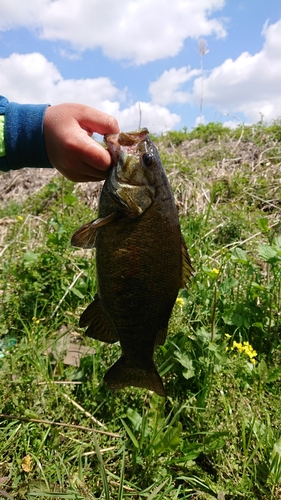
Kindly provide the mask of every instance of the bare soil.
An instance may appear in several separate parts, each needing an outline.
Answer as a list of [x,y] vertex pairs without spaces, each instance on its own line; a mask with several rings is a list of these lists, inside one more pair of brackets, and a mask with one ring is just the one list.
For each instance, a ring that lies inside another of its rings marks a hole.
[[[30,196],[34,194],[51,181],[55,177],[62,176],[56,169],[32,168],[24,168],[24,169],[12,171],[5,173],[0,173],[0,208],[3,208],[7,203],[12,201],[16,203],[20,203],[26,200]],[[99,195],[103,184],[103,182],[94,182],[92,183],[77,183],[75,186],[75,191],[79,191],[86,202],[91,208],[96,209]]]
[[2,173],[0,177],[1,184],[0,191],[0,207],[2,207],[9,201],[19,202],[24,200],[28,197],[36,192],[51,181],[52,177],[59,174],[55,169],[31,168],[24,168],[24,169],[12,171],[6,173]]

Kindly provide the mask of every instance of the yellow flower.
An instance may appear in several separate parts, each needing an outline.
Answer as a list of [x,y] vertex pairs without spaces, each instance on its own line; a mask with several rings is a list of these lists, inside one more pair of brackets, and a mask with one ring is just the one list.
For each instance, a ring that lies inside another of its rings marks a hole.
[[226,333],[225,336],[227,339],[230,339],[231,337],[232,336]]
[[39,324],[40,323],[40,319],[38,319],[35,317],[33,317],[32,320],[33,320],[35,324]]
[[254,364],[255,364],[255,359],[254,359],[257,355],[257,351],[255,351],[248,341],[243,341],[243,344],[235,341],[233,341],[233,346],[232,344],[231,350],[232,350],[236,349],[239,353],[244,354],[250,358],[250,362]]
[[212,273],[217,274],[218,275],[220,271],[218,271],[220,270],[216,268],[212,268]]
[[18,214],[17,219],[20,221],[24,220],[23,219],[23,217],[19,215]]
[[243,348],[242,344],[235,341],[233,341],[233,343],[232,350],[237,349],[239,353],[240,352],[243,352]]
[[185,302],[183,298],[179,297],[176,299],[176,304],[180,306],[180,307],[184,307],[183,306]]

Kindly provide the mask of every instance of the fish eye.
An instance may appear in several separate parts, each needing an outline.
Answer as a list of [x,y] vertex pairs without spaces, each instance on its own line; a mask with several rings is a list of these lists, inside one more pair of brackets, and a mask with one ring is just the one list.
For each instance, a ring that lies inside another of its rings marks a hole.
[[153,161],[153,157],[152,155],[148,153],[144,153],[142,157],[143,162],[147,167],[152,165]]

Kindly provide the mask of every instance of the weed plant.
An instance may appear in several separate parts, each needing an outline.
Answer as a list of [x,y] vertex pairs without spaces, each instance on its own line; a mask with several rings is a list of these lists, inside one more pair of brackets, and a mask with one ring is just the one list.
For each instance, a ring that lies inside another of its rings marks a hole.
[[[180,215],[182,229],[196,272],[187,291],[181,289],[171,317],[168,337],[164,346],[157,348],[155,358],[169,396],[166,400],[148,391],[132,388],[116,392],[107,391],[102,382],[104,372],[119,356],[119,348],[86,338],[78,327],[79,316],[94,296],[96,289],[94,252],[70,247],[70,238],[75,229],[95,216],[72,183],[58,177],[22,204],[14,202],[1,211],[2,222],[9,218],[9,227],[1,241],[0,409],[0,498],[31,499],[45,498],[83,500],[104,499],[212,499],[281,499],[281,327],[280,316],[281,284],[280,181],[280,120],[269,125],[263,124],[230,130],[218,123],[200,126],[188,133],[187,129],[155,138],[168,173]],[[95,354],[83,356],[78,367],[64,364],[64,352],[56,351],[59,341],[70,333],[75,341],[95,350]]]

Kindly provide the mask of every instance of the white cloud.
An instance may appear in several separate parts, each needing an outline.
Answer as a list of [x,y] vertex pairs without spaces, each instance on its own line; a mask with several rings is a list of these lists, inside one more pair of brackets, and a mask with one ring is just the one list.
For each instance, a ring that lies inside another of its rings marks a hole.
[[227,128],[234,129],[235,129],[240,125],[239,121],[232,120],[228,120],[228,121],[223,122],[223,126]]
[[0,83],[1,93],[8,96],[15,101],[21,103],[32,103],[49,102],[53,104],[64,102],[86,102],[97,107],[99,103],[108,99],[121,98],[122,94],[111,82],[109,78],[103,77],[92,79],[84,79],[76,80],[72,79],[64,80],[60,73],[54,64],[50,62],[40,53],[22,54],[13,53],[9,58],[4,59],[0,59]]
[[190,92],[179,90],[182,85],[192,79],[200,73],[200,70],[195,69],[191,70],[187,67],[183,67],[179,69],[173,68],[164,72],[157,81],[151,83],[149,89],[153,102],[158,104],[167,105],[173,103],[185,103],[191,100]]
[[[266,24],[263,29],[263,33],[265,40],[262,50],[256,54],[252,55],[247,52],[243,52],[236,60],[228,59],[220,66],[213,69],[210,73],[204,80],[204,85],[203,106],[215,106],[220,112],[232,114],[243,113],[249,122],[255,122],[259,120],[262,114],[266,120],[271,120],[281,115],[281,94],[280,90],[281,74],[281,19],[277,23],[270,25]],[[198,102],[201,94],[201,78],[195,79],[192,95]]]
[[142,102],[133,104],[132,106],[121,111],[119,109],[114,115],[118,119],[121,129],[130,130],[138,129],[140,120],[140,109],[141,111],[141,127],[147,127],[152,133],[161,133],[172,129],[176,124],[180,122],[180,116],[170,112],[167,108],[157,105],[145,102]]
[[[205,74],[202,87],[201,71],[197,69],[192,69],[188,67],[174,68],[164,71],[157,81],[151,83],[149,88],[153,103],[167,106],[174,103],[184,104],[185,103],[199,105],[202,94],[203,98],[203,111],[206,115],[206,110],[210,106],[225,115],[234,116],[238,114],[243,114],[247,123],[257,122],[263,116],[265,120],[269,121],[281,115],[281,28],[281,19],[273,25],[266,23],[263,28],[262,33],[265,39],[262,49],[254,55],[244,51],[236,60],[226,59],[221,66],[217,67]],[[199,122],[200,118],[195,121],[195,127]]]
[[203,115],[201,116],[197,116],[195,120],[194,127],[196,127],[200,125],[204,125],[206,124],[206,120],[204,116]]
[[[1,94],[8,96],[9,100],[21,103],[49,103],[53,105],[65,102],[80,102],[99,109],[116,117],[123,130],[137,129],[139,124],[140,109],[142,118],[141,123],[153,132],[158,133],[171,129],[180,121],[180,117],[162,106],[146,102],[136,103],[127,107],[125,101],[126,95],[125,91],[120,90],[113,85],[109,78],[103,77],[91,79],[64,79],[54,64],[50,62],[40,53],[18,54],[13,53],[10,57],[0,59],[0,84]],[[124,109],[120,108],[123,103]]]
[[172,0],[152,0],[122,0],[122,3],[112,0],[29,0],[28,4],[20,0],[10,2],[0,1],[0,30],[4,31],[16,27],[23,26],[36,31],[40,37],[48,40],[68,42],[72,47],[78,50],[92,49],[101,47],[105,55],[114,59],[126,59],[138,64],[142,64],[162,58],[178,54],[182,47],[185,39],[189,37],[195,38],[212,35],[223,38],[226,34],[223,21],[210,16],[216,11],[221,10],[226,0]]

